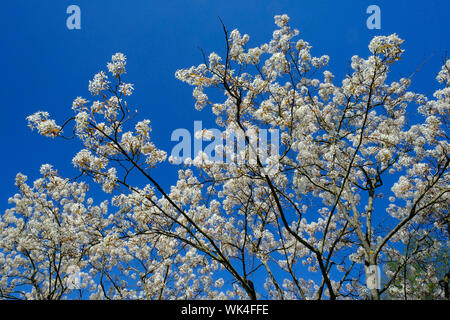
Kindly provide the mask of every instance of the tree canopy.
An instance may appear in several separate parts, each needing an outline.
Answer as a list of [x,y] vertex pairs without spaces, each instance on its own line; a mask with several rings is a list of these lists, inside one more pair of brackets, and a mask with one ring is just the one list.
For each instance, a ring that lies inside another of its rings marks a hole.
[[[10,198],[11,207],[0,218],[0,297],[10,299],[59,299],[64,298],[121,299],[314,299],[445,298],[444,275],[448,273],[449,191],[449,152],[450,60],[445,61],[436,79],[442,86],[430,96],[409,90],[413,77],[390,80],[389,71],[403,56],[402,41],[396,34],[373,37],[366,59],[355,55],[351,59],[351,72],[338,82],[327,68],[329,56],[313,57],[310,44],[299,37],[299,30],[290,27],[288,15],[277,15],[272,40],[250,48],[249,35],[223,27],[224,54],[204,53],[202,64],[176,71],[176,78],[193,87],[196,110],[209,109],[219,128],[196,131],[194,136],[211,143],[191,158],[173,151],[170,155],[153,144],[150,120],[141,118],[137,110],[126,101],[135,89],[126,80],[126,55],[117,52],[107,65],[107,71],[98,72],[88,86],[93,102],[80,96],[73,101],[73,115],[56,122],[47,111],[39,111],[27,118],[29,127],[46,137],[79,139],[83,146],[71,161],[81,174],[75,179],[63,178],[51,164],[42,165],[40,178],[28,185],[26,175],[19,173],[16,178],[18,193]],[[172,162],[178,178],[168,190],[152,173],[152,169],[166,161]],[[89,197],[88,185],[98,183],[108,199],[101,202]]]

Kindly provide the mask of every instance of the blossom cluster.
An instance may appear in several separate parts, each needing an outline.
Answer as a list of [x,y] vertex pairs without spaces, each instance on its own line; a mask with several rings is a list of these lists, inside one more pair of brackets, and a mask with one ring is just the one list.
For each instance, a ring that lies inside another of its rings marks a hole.
[[[197,154],[179,168],[177,180],[167,189],[152,169],[166,159],[166,153],[154,146],[149,119],[138,120],[125,99],[134,91],[133,85],[123,82],[127,57],[118,52],[106,66],[114,79],[102,71],[95,75],[88,88],[95,101],[79,97],[73,101],[73,134],[84,144],[72,160],[75,167],[101,185],[109,200],[95,206],[91,198],[86,199],[87,184],[62,178],[50,165],[41,168],[42,177],[29,186],[24,175],[18,173],[16,183],[20,192],[9,200],[13,206],[0,219],[0,280],[0,296],[36,299],[64,297],[74,279],[80,279],[81,292],[92,299],[242,299],[246,298],[301,299],[398,298],[444,298],[444,292],[440,286],[443,276],[437,261],[448,260],[448,206],[450,202],[450,188],[448,127],[450,60],[446,61],[436,78],[441,87],[430,97],[410,90],[410,78],[391,79],[390,68],[403,56],[402,41],[396,34],[376,37],[369,43],[369,57],[352,56],[349,73],[339,82],[328,68],[328,55],[313,56],[309,42],[299,38],[299,31],[290,27],[288,15],[276,15],[276,28],[269,42],[250,48],[250,37],[236,29],[226,33],[226,56],[210,53],[202,64],[176,71],[175,77],[192,86],[196,109],[208,108],[225,136],[241,131],[264,130],[280,134],[277,153],[264,159],[247,140],[240,149],[236,142],[216,151],[225,154],[239,148],[238,157],[246,158],[254,154],[253,161],[214,162],[205,152]],[[30,127],[45,136],[61,136],[69,121],[59,127],[46,111],[27,117]],[[365,269],[383,269],[387,279],[382,288],[368,287],[364,275]],[[194,135],[202,139],[213,139],[213,131],[201,130]],[[413,110],[418,118],[411,122],[408,116]],[[224,95],[210,95],[215,89]]]

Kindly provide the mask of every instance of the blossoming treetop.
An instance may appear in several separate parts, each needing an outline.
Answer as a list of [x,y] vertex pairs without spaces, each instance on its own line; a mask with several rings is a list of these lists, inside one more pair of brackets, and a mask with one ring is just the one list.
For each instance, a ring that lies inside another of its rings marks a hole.
[[[69,125],[74,121],[73,136],[81,140],[84,145],[71,162],[86,177],[91,177],[112,198],[97,205],[87,195],[88,184],[62,178],[50,164],[41,166],[42,177],[29,186],[24,175],[18,174],[15,180],[20,192],[9,200],[13,205],[0,218],[0,296],[7,298],[56,299],[79,294],[82,298],[111,299],[141,298],[146,299],[238,298],[309,299],[379,298],[383,296],[417,298],[434,283],[432,297],[441,298],[444,294],[439,285],[440,276],[432,264],[416,271],[423,280],[412,287],[402,271],[430,256],[445,252],[448,243],[449,165],[448,119],[450,98],[450,59],[445,62],[436,79],[443,86],[430,97],[409,90],[411,77],[388,82],[389,69],[403,55],[402,40],[396,35],[375,37],[369,44],[369,58],[352,57],[350,73],[339,84],[327,68],[329,56],[311,56],[311,45],[298,37],[299,31],[290,27],[288,15],[274,16],[277,27],[268,43],[248,48],[250,36],[224,28],[225,53],[223,57],[213,52],[200,65],[176,71],[176,78],[192,86],[196,109],[210,108],[218,126],[226,132],[240,132],[246,137],[241,156],[256,155],[255,161],[208,161],[204,154],[178,171],[178,179],[169,190],[165,190],[149,170],[166,160],[166,153],[153,144],[149,119],[138,120],[138,114],[127,105],[126,98],[133,93],[133,84],[124,83],[126,59],[122,53],[115,54],[107,66],[112,78],[102,71],[88,83],[93,102],[80,97],[73,102],[74,115],[59,126],[47,112],[40,111],[27,118],[30,127],[49,137],[67,136]],[[277,130],[280,136],[278,151],[265,160],[253,147],[247,132],[264,129]],[[365,273],[384,267],[385,278],[378,285],[367,286]],[[223,92],[224,100],[212,102],[208,97],[208,90]],[[407,117],[407,108],[416,108],[418,115],[413,124]],[[77,289],[70,285],[75,269],[80,279]],[[218,147],[215,151],[229,157],[228,150]],[[446,241],[428,240],[437,233]],[[264,168],[268,162],[273,164],[270,174]],[[146,180],[141,186],[131,182]]]

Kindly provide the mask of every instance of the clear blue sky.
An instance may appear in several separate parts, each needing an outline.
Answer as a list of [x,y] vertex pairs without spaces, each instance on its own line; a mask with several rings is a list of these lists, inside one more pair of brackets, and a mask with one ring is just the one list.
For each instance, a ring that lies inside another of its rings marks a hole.
[[[95,73],[106,68],[105,64],[115,52],[123,52],[128,58],[127,82],[135,83],[135,93],[128,102],[140,109],[142,118],[148,118],[152,120],[154,142],[168,153],[175,143],[170,141],[170,133],[177,128],[192,128],[194,119],[211,124],[209,110],[194,111],[191,88],[175,79],[174,74],[176,69],[202,63],[199,46],[207,52],[214,51],[222,54],[224,47],[223,34],[218,18],[219,15],[230,30],[236,28],[250,35],[250,47],[268,41],[274,28],[273,18],[275,14],[287,13],[291,18],[291,25],[299,29],[301,37],[312,44],[314,55],[328,54],[331,58],[330,69],[338,78],[348,71],[350,57],[355,54],[367,57],[369,40],[375,35],[396,33],[405,40],[405,57],[394,70],[391,79],[409,75],[423,62],[435,54],[416,76],[413,88],[428,95],[435,87],[435,75],[439,71],[442,59],[449,47],[448,18],[450,4],[449,0],[405,1],[395,0],[391,1],[359,0],[352,1],[316,0],[267,1],[257,0],[248,1],[174,0],[161,1],[75,0],[68,1],[34,0],[3,1],[0,13],[2,75],[1,90],[0,135],[2,141],[0,192],[0,211],[8,207],[7,199],[15,193],[14,178],[19,171],[35,179],[42,163],[52,163],[64,176],[73,177],[76,172],[71,166],[71,160],[80,147],[76,140],[70,142],[42,137],[27,128],[25,117],[38,110],[47,110],[60,123],[72,114],[71,103],[78,96],[89,98],[87,86]],[[381,7],[381,30],[369,30],[366,26],[366,9],[371,3]],[[81,8],[81,30],[68,30],[66,26],[66,8],[73,3]],[[166,186],[173,182],[176,176],[176,169],[167,164],[158,174]]]

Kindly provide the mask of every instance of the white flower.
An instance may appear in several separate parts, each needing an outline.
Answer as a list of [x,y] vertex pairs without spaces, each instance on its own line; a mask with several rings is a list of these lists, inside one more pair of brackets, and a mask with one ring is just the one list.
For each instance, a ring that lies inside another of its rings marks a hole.
[[75,116],[76,128],[77,133],[84,133],[84,131],[88,128],[89,122],[89,116],[87,112],[83,111],[81,112],[80,112]]
[[275,15],[274,20],[275,18],[275,23],[279,28],[283,27],[287,25],[290,19],[288,15],[284,14],[282,15]]
[[77,97],[73,102],[72,105],[72,109],[76,112],[77,112],[85,107],[83,106],[89,101],[81,97]]
[[369,50],[374,54],[382,54],[388,57],[394,58],[401,54],[404,51],[399,47],[404,41],[395,34],[388,36],[377,36],[372,39],[369,45]]
[[134,89],[132,84],[121,83],[119,86],[119,92],[126,96],[130,96],[132,93],[132,92]]
[[445,83],[448,87],[450,84],[450,59],[448,59],[444,65],[443,65],[441,70],[438,74],[436,78],[439,83]]
[[95,75],[93,80],[91,81],[90,79],[89,84],[89,91],[90,91],[92,95],[96,95],[107,88],[109,83],[107,75],[102,71],[101,71]]
[[117,174],[116,168],[113,167],[113,168],[108,169],[106,176],[104,179],[102,186],[104,192],[109,193],[111,193],[114,189],[116,185],[117,178],[116,174]]
[[56,125],[56,122],[52,119],[48,119],[50,113],[46,112],[39,111],[27,117],[28,125],[32,130],[36,128],[39,134],[50,137],[54,137],[60,134],[61,130],[60,126]]
[[195,87],[193,91],[193,95],[196,100],[195,107],[198,110],[200,110],[204,108],[205,107],[208,100],[208,99],[207,95],[203,92],[203,88],[201,87]]
[[149,126],[150,122],[150,120],[146,119],[142,121],[140,121],[136,124],[135,129],[137,134],[142,137],[147,138],[149,137],[149,132],[151,132],[151,127]]
[[214,136],[214,135],[213,131],[205,129],[196,131],[194,135],[196,139],[204,140],[205,141],[209,141],[213,140]]
[[108,63],[107,66],[108,70],[115,76],[118,76],[126,72],[125,70],[126,60],[126,56],[121,53],[117,53],[112,56],[112,62]]

